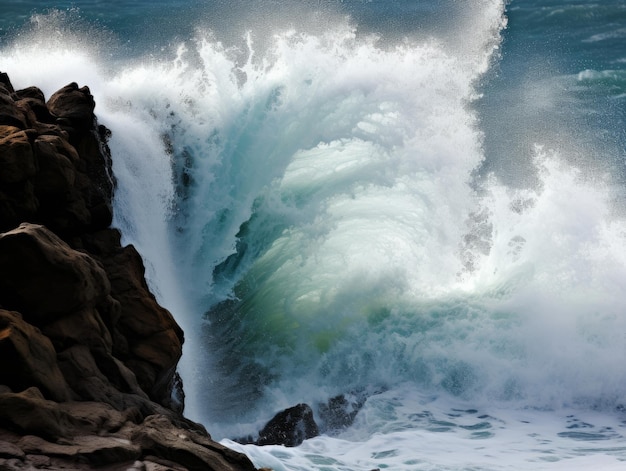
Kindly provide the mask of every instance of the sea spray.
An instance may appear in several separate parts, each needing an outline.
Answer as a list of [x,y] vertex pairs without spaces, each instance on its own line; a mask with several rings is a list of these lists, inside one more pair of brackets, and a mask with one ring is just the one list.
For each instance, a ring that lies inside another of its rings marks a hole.
[[[210,326],[205,332],[215,357],[218,394],[207,392],[208,397],[221,397],[213,413],[222,414],[234,406],[249,411],[268,381],[281,375],[302,355],[312,360],[326,351],[351,323],[362,320],[364,311],[387,310],[385,299],[409,289],[417,293],[447,291],[461,269],[456,248],[465,228],[461,223],[474,208],[473,191],[468,184],[472,170],[481,162],[480,137],[466,104],[475,94],[472,87],[497,45],[492,36],[473,56],[457,58],[434,39],[423,43],[406,42],[391,49],[379,49],[376,38],[358,38],[344,25],[319,36],[292,32],[276,36],[275,45],[258,58],[249,40],[248,61],[238,66],[231,57],[241,53],[201,39],[196,52],[201,64],[187,63],[185,86],[201,70],[202,80],[194,90],[203,92],[184,102],[188,107],[170,111],[176,123],[171,134],[173,155],[180,160],[180,244],[190,261],[182,265],[192,270],[194,297],[207,308],[229,294],[233,286],[236,300],[225,301],[209,315]],[[293,351],[295,345],[313,345],[315,354],[312,358],[305,350]],[[493,25],[502,25],[501,17],[495,17]],[[369,288],[371,297],[360,299]]]

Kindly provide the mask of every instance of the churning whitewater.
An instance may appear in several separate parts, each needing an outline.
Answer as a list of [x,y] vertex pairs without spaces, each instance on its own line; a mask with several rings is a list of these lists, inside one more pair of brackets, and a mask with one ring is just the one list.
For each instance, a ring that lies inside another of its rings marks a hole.
[[[98,120],[112,130],[111,147],[116,180],[115,224],[143,255],[152,289],[184,329],[186,342],[181,368],[186,394],[186,415],[205,424],[213,436],[251,456],[256,465],[281,470],[585,469],[617,469],[626,458],[626,367],[626,252],[626,224],[618,205],[624,193],[602,165],[585,165],[557,142],[574,142],[577,130],[546,126],[523,146],[529,154],[519,155],[520,136],[499,134],[478,111],[490,74],[497,74],[507,17],[503,0],[445,2],[446,14],[424,12],[424,23],[410,33],[391,35],[360,26],[354,18],[324,9],[312,21],[258,25],[233,41],[199,22],[193,37],[184,38],[172,48],[120,57],[107,49],[112,33],[77,20],[75,11],[32,16],[31,26],[2,48],[2,67],[18,87],[38,84],[47,94],[73,80],[88,85],[96,98]],[[352,426],[337,429],[321,422],[325,434],[296,448],[241,446],[227,439],[256,433],[275,412],[304,401],[315,408],[342,393],[361,407]],[[485,132],[497,143],[501,161],[519,161],[515,184],[493,171],[485,151]],[[554,84],[544,84],[543,97],[556,93]]]

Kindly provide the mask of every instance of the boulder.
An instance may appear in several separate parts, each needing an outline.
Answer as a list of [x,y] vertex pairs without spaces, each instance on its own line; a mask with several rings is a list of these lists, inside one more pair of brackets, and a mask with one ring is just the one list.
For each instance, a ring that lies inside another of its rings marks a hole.
[[319,430],[313,416],[313,412],[310,406],[306,404],[299,404],[295,406],[282,411],[275,415],[264,427],[259,433],[259,437],[256,444],[261,446],[266,445],[284,445],[290,447],[298,446],[305,440],[319,435]]
[[50,113],[58,119],[70,121],[71,127],[80,130],[89,129],[93,126],[94,118],[95,101],[89,90],[86,86],[79,88],[78,84],[72,82],[54,93],[47,102],[47,106]]
[[88,305],[83,308],[72,311],[62,317],[57,318],[51,322],[42,327],[42,331],[52,342],[55,347],[59,352],[65,349],[78,344],[83,345],[95,352],[100,352],[104,354],[112,352],[112,339],[109,330],[105,325],[96,307],[92,305]]
[[349,427],[353,422],[365,402],[365,396],[362,394],[341,394],[330,399],[325,403],[319,404],[318,411],[325,432],[335,432],[343,430]]
[[9,78],[8,74],[5,72],[0,72],[0,88],[4,89],[6,92],[10,93],[14,93],[15,91]]
[[33,113],[33,117],[29,117],[29,124],[35,128],[38,124],[45,124],[54,123],[55,119],[51,114],[46,105],[44,93],[37,87],[32,86],[25,89],[20,90],[15,93],[18,99],[16,102],[17,107],[27,114]]
[[[120,411],[99,402],[69,402],[59,403],[45,400],[37,388],[31,388],[21,393],[0,392],[0,469],[100,469],[108,465],[107,469],[165,469],[231,471],[255,471],[254,467],[247,457],[211,440],[210,436],[200,427],[182,418],[176,419],[172,413],[164,409],[143,419],[141,412],[134,407]],[[2,427],[6,427],[14,433],[2,432]]]
[[0,230],[10,230],[25,221],[41,223],[63,237],[76,235],[88,231],[106,229],[112,222],[111,201],[114,183],[112,178],[110,153],[106,141],[109,131],[96,123],[93,98],[86,87],[80,88],[75,84],[70,84],[52,96],[47,106],[42,91],[35,87],[15,91],[6,77],[0,85],[0,192]]
[[0,440],[0,458],[10,458],[25,459],[25,453],[17,446],[5,441]]

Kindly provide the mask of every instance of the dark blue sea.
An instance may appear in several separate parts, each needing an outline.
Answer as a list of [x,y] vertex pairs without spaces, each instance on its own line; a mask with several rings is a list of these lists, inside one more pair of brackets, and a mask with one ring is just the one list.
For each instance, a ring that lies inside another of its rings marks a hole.
[[[269,0],[85,1],[59,2],[3,0],[0,12],[0,71],[7,72],[16,88],[38,85],[47,96],[71,81],[91,87],[99,121],[112,130],[113,169],[117,180],[114,223],[143,256],[151,288],[185,330],[186,341],[180,371],[185,384],[187,417],[203,423],[216,439],[249,455],[258,467],[295,471],[444,470],[617,470],[626,467],[626,40],[626,3],[622,0]],[[256,433],[277,411],[303,402],[312,405],[323,434],[297,447],[239,445],[230,439]],[[352,423],[338,423],[323,413],[328,399],[340,395],[358,412]]]

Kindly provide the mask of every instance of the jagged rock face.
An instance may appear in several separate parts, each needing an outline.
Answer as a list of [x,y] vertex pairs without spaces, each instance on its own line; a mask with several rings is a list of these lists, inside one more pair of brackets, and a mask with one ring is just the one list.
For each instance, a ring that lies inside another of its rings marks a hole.
[[53,94],[47,103],[47,107],[51,115],[63,120],[69,120],[72,128],[79,130],[86,130],[90,128],[93,120],[93,114],[95,107],[95,102],[88,87],[79,88],[76,83],[70,83]]
[[109,131],[98,125],[93,112],[95,104],[88,88],[70,84],[54,94],[46,104],[44,94],[35,87],[15,91],[5,73],[0,77],[0,469],[94,469],[105,465],[109,469],[189,469],[247,471],[255,468],[247,458],[212,441],[204,428],[182,417],[181,391],[176,366],[182,352],[183,333],[170,313],[158,304],[146,284],[142,259],[133,246],[121,247],[119,231],[109,227],[112,219],[111,201],[114,184],[106,140]]
[[330,433],[335,433],[345,429],[352,425],[358,413],[365,403],[366,396],[362,393],[352,394],[343,394],[331,398],[325,403],[319,404],[318,409],[319,413],[325,432]]
[[[36,388],[31,388],[20,393],[0,392],[0,422],[11,424],[12,432],[0,434],[0,469],[21,469],[27,456],[36,455],[49,457],[49,465],[36,468],[81,470],[117,464],[119,469],[129,469],[140,460],[139,469],[146,469],[150,463],[165,464],[170,469],[229,471],[253,471],[254,467],[246,457],[211,440],[207,434],[199,433],[190,422],[172,420],[171,412],[161,410],[145,418],[135,409],[131,408],[121,411],[102,403],[86,402],[73,402],[59,403],[46,400]],[[2,456],[14,457],[14,468],[6,459],[2,462]],[[4,437],[13,439],[15,443],[3,441]]]
[[[121,247],[118,231],[110,229],[112,185],[108,149],[102,137],[106,132],[96,123],[93,98],[88,88],[71,83],[54,94],[46,104],[42,91],[34,87],[16,92],[5,75],[0,81],[0,230],[7,231],[0,236],[0,306],[20,312],[24,319],[39,327],[51,339],[63,366],[68,372],[80,370],[79,365],[98,363],[104,371],[105,383],[112,383],[126,392],[139,388],[159,403],[173,407],[171,387],[175,382],[175,369],[182,351],[183,334],[170,313],[158,305],[146,285],[142,260],[133,247]],[[95,374],[81,381],[75,392],[78,396],[93,399],[109,389],[99,384],[104,380]]]
[[53,95],[46,105],[42,91],[34,87],[15,92],[5,74],[0,80],[0,231],[7,231],[26,221],[44,224],[55,233],[65,238],[106,228],[111,224],[112,216],[111,201],[113,182],[110,171],[110,159],[104,138],[108,130],[96,124],[94,112],[95,102],[87,87],[80,88],[75,84],[68,85]]

